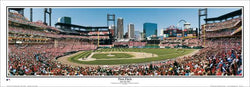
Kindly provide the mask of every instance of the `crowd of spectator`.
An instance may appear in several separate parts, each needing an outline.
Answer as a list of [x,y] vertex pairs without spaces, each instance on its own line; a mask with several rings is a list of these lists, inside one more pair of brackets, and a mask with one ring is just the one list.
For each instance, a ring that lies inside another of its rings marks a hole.
[[181,42],[182,44],[182,39],[168,39],[163,41],[158,45],[161,46],[173,48],[176,46],[181,45],[182,45]]
[[[220,39],[215,39],[207,40],[205,41],[206,45],[206,46],[216,48],[220,47],[221,48],[232,48],[237,49],[241,48],[242,44],[241,37],[240,39],[238,38],[218,38]],[[227,42],[229,43],[224,43]]]
[[235,18],[221,22],[215,23],[209,23],[205,25],[205,29],[208,31],[213,31],[223,29],[231,28],[235,26],[236,26],[237,23],[240,23],[241,19],[241,17],[237,17],[239,18]]
[[178,45],[182,45],[178,43],[177,44],[175,43],[163,43],[158,45],[161,46],[173,48]]
[[42,22],[42,21],[31,22],[28,20],[29,19],[20,14],[13,12],[9,12],[8,15],[8,20],[11,21],[19,23],[28,25],[33,26],[44,28],[45,28],[49,27]]
[[15,12],[9,12],[8,15],[9,20],[11,20],[19,22],[28,22],[29,20],[22,15]]
[[[107,31],[101,31],[103,32],[99,32],[99,33],[99,35],[108,35],[110,33]],[[98,35],[98,33],[98,32],[90,32],[86,33],[86,35]]]
[[[226,39],[218,39],[207,41],[210,45],[205,48],[201,49],[198,53],[192,56],[187,56],[183,58],[171,59],[149,64],[148,63],[144,64],[135,64],[116,66],[108,66],[88,67],[84,67],[74,66],[62,64],[54,59],[57,56],[62,55],[66,52],[75,50],[88,50],[95,49],[94,47],[88,49],[86,48],[92,46],[82,45],[86,47],[79,46],[73,47],[72,43],[65,41],[59,43],[65,43],[61,46],[56,47],[58,48],[53,48],[53,46],[45,45],[39,45],[23,46],[24,48],[19,47],[14,45],[9,45],[9,74],[12,75],[60,75],[67,76],[71,75],[75,76],[94,75],[144,75],[163,75],[170,76],[168,75],[183,76],[191,76],[195,75],[202,76],[212,75],[223,76],[236,76],[234,75],[241,76],[242,74],[242,67],[241,44],[241,40],[238,38],[230,38]],[[221,42],[224,44],[223,45],[217,44]],[[80,41],[75,43],[80,44]],[[226,45],[223,43],[228,43]]]
[[133,46],[137,47],[142,46],[146,46],[147,42],[143,42],[135,41],[129,41],[128,44],[129,46]]
[[[109,36],[92,36],[98,33],[96,32],[92,32],[88,34],[91,36],[83,36],[71,35],[59,34],[57,33],[61,31],[60,30],[54,27],[49,26],[45,25],[42,21],[31,22],[26,18],[22,15],[17,13],[11,12],[9,12],[8,16],[8,20],[12,22],[15,22],[23,24],[30,26],[34,26],[42,28],[40,29],[35,29],[37,30],[31,29],[16,27],[14,27],[10,26],[9,28],[9,32],[20,33],[24,34],[37,35],[49,37],[56,38],[74,38],[91,39],[109,39]],[[109,33],[108,32],[100,32],[100,35],[104,35]],[[50,32],[46,29],[50,29],[56,31],[58,32]]]
[[17,33],[13,34],[14,33],[9,33],[8,38],[9,43],[17,43],[15,42],[20,41],[24,43],[38,43],[45,42],[49,40],[51,39],[49,38],[44,37],[33,35],[35,36],[22,34]]
[[24,45],[18,44],[13,45],[9,45],[8,48],[9,56],[8,54],[9,59],[8,63],[9,75],[44,75],[48,72],[59,69],[57,64],[59,63],[57,62],[56,61],[56,57],[65,55],[65,53],[74,51],[87,50],[92,50],[96,49],[97,46],[92,44],[90,44],[87,42],[81,42],[78,40],[66,40],[62,41],[57,41],[57,44],[53,43],[49,44],[42,44],[38,45],[32,44],[34,45],[28,44]]
[[[29,29],[16,27],[9,27],[9,32],[18,33],[33,35],[37,35],[46,37],[55,38],[74,38],[89,39],[98,39],[98,36],[86,36],[74,35],[70,35],[60,34],[53,32],[49,32],[45,30],[39,30],[41,31]],[[99,36],[99,39],[109,39],[109,36]]]
[[183,44],[189,47],[195,47],[202,46],[201,40],[200,40],[196,38],[192,38],[188,39],[185,39],[183,43],[185,43]]
[[223,30],[215,32],[206,32],[206,37],[209,37],[207,38],[212,37],[220,37],[227,36],[231,36],[231,34],[237,29],[226,29],[228,30]]
[[183,42],[181,40],[173,41],[174,42],[168,41],[164,41],[160,44],[158,45],[161,46],[173,48],[176,46],[180,45],[184,45],[190,47],[201,47],[202,45],[201,41],[202,43],[202,41],[196,38],[187,38],[189,39],[184,39]]

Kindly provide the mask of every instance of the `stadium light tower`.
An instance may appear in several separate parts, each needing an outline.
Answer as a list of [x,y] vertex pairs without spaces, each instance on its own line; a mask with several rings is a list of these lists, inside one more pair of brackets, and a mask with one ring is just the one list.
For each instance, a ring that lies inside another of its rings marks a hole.
[[[206,20],[207,18],[207,8],[202,8],[204,9],[199,9],[198,12],[199,20],[198,27],[199,25],[198,29],[199,27],[198,32],[199,40],[200,38],[201,27],[200,29],[201,23],[200,18],[204,16],[205,16]],[[207,21],[205,21],[205,24],[207,24]]]
[[46,19],[46,14],[50,15],[49,16],[49,26],[51,26],[51,19],[52,9],[50,7],[48,11],[48,8],[45,8],[44,11],[44,24],[46,24],[47,26]]

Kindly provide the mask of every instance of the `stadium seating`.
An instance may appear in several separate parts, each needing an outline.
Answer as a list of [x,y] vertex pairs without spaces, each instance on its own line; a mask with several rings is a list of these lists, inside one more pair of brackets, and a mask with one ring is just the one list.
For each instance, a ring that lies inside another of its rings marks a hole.
[[241,17],[237,17],[239,18],[235,18],[222,22],[214,23],[210,23],[206,24],[205,28],[206,28],[207,31],[214,31],[222,29],[232,28],[233,27],[238,23],[241,21]]
[[[242,68],[241,45],[241,41],[237,38],[233,38],[235,39],[229,38],[231,39],[219,39],[208,41],[210,45],[206,48],[202,49],[195,55],[182,58],[161,61],[157,63],[149,64],[140,64],[116,66],[104,67],[101,66],[97,67],[80,67],[74,68],[69,65],[65,65],[55,61],[54,57],[61,55],[65,52],[75,50],[79,50],[79,48],[84,48],[80,50],[91,50],[91,48],[85,48],[91,46],[82,45],[86,47],[83,47],[70,45],[68,41],[65,42],[63,41],[59,43],[65,43],[66,48],[57,47],[59,48],[53,48],[53,46],[47,45],[36,45],[26,46],[24,50],[24,48],[18,48],[18,46],[12,45],[9,46],[9,65],[10,75],[74,75],[78,76],[85,75],[179,75],[187,76],[200,75],[216,75],[221,76],[242,75]],[[221,45],[217,43],[220,42],[227,43],[227,45]],[[240,43],[234,43],[239,42]]]

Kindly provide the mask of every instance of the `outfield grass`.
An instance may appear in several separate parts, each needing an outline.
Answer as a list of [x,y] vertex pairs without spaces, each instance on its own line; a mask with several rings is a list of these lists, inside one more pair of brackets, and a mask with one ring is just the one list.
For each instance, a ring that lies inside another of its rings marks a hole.
[[126,53],[112,53],[110,54],[115,56],[109,56],[108,57],[109,53],[101,53],[99,54],[95,54],[91,57],[93,58],[100,59],[105,59],[118,58],[130,58],[134,56]]
[[190,53],[196,50],[194,49],[149,49],[131,48],[110,48],[112,49],[107,48],[105,49],[98,50],[95,52],[143,52],[156,54],[159,56],[157,57],[148,58],[134,59],[127,59],[113,60],[111,59],[107,60],[103,60],[85,61],[79,61],[78,59],[90,54],[92,52],[90,51],[86,51],[80,54],[73,56],[67,59],[69,60],[69,61],[77,63],[84,64],[101,65],[108,65],[123,64],[140,63],[155,61],[163,60],[167,59],[176,58],[176,57],[185,55]]

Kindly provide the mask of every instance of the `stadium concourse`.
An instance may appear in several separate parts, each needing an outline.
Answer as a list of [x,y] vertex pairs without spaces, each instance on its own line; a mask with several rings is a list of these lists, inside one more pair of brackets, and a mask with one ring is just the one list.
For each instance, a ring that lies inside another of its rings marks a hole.
[[[166,76],[214,76],[212,75],[220,76],[242,76],[242,52],[241,17],[232,19],[227,21],[217,23],[205,24],[206,26],[202,29],[211,30],[206,32],[206,35],[203,35],[203,38],[207,37],[206,38],[204,47],[197,53],[191,56],[186,56],[182,58],[177,58],[169,60],[163,60],[155,63],[147,64],[129,64],[117,66],[105,66],[101,65],[97,67],[85,66],[87,67],[78,66],[74,66],[67,64],[63,64],[57,61],[57,57],[63,56],[74,53],[79,51],[83,51],[96,50],[98,46],[88,38],[97,39],[97,36],[88,36],[70,35],[60,34],[61,31],[54,27],[48,26],[40,22],[31,22],[21,15],[16,13],[9,12],[9,16],[8,20],[9,24],[8,37],[8,76],[35,76],[39,75],[54,76],[79,76],[92,75],[99,76],[105,75],[115,75],[113,76],[121,75],[125,76],[129,75],[136,76],[152,75],[159,76],[157,75]],[[191,39],[185,39],[184,43],[188,46],[201,46],[204,41],[196,38]],[[147,44],[144,42],[131,42],[127,43],[114,43],[117,44],[134,44],[134,46],[144,46]],[[166,43],[168,44],[159,44],[162,46],[170,46],[174,47],[177,44]],[[109,37],[103,37],[103,39],[107,39]],[[213,27],[208,27],[211,25]]]

